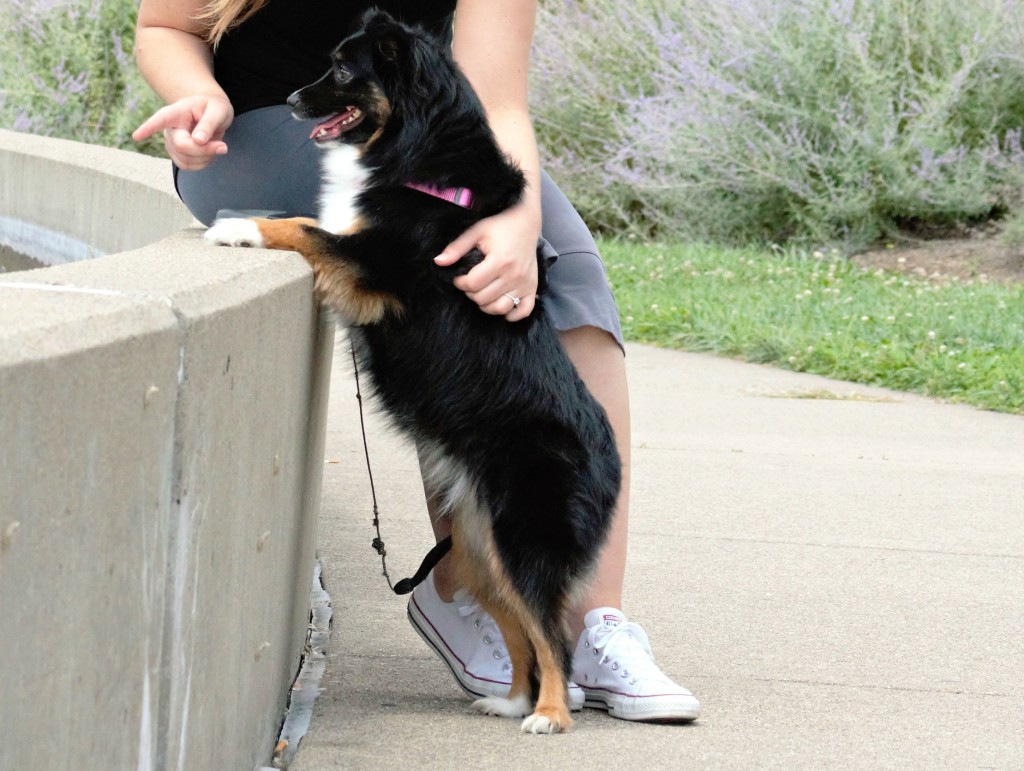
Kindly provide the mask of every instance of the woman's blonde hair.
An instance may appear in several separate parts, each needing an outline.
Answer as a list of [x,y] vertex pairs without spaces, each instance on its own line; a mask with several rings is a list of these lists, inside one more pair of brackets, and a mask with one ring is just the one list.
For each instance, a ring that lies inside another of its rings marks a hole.
[[207,26],[206,34],[207,40],[213,47],[217,46],[226,32],[247,20],[262,8],[269,0],[210,0],[199,15],[196,18]]

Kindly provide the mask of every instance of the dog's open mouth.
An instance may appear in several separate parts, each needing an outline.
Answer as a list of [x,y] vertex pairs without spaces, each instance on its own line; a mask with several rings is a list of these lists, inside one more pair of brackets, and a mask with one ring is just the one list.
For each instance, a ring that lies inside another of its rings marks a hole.
[[337,114],[316,126],[309,137],[318,142],[327,141],[338,137],[361,123],[365,116],[363,112],[355,107],[348,107],[345,111]]

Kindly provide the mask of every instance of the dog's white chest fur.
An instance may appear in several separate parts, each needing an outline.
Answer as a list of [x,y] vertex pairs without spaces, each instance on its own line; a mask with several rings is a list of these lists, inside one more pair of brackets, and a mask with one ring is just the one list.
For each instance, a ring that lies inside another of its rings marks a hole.
[[322,165],[324,178],[320,201],[319,227],[331,233],[344,233],[351,229],[357,217],[356,198],[364,188],[370,173],[362,164],[360,151],[349,145],[337,145],[326,150]]

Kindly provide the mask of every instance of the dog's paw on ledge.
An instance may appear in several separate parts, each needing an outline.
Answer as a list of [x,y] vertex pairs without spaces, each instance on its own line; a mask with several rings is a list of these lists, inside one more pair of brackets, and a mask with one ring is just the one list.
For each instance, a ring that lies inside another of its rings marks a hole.
[[250,219],[238,218],[219,219],[204,233],[203,237],[206,242],[215,245],[241,247],[263,247],[263,239],[256,222]]

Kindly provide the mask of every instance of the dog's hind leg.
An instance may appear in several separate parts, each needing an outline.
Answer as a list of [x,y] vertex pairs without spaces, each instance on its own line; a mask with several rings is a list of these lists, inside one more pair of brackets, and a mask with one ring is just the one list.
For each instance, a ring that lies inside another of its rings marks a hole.
[[522,731],[532,733],[555,733],[567,730],[572,724],[567,702],[567,663],[569,654],[567,642],[561,633],[548,629],[548,625],[527,611],[524,603],[523,607],[524,615],[523,620],[535,652],[539,691],[534,712],[525,718],[522,724]]
[[[522,731],[532,733],[554,733],[566,730],[573,724],[568,707],[568,679],[571,656],[566,620],[570,596],[570,582],[566,575],[565,565],[558,555],[547,553],[548,545],[535,542],[526,548],[521,541],[514,545],[505,540],[505,550],[496,547],[494,554],[504,554],[503,558],[491,561],[499,584],[502,603],[506,609],[510,624],[518,626],[529,641],[534,660],[533,676],[537,683],[535,710],[522,722]],[[525,547],[530,554],[521,553]]]
[[493,697],[481,698],[474,702],[473,707],[483,713],[502,717],[521,718],[530,714],[532,706],[531,674],[534,667],[534,655],[529,641],[521,628],[505,611],[501,605],[490,600],[481,598],[480,602],[488,613],[492,616],[500,629],[512,664],[512,682],[507,698]]
[[[546,619],[532,609],[510,579],[497,554],[489,527],[482,527],[483,519],[478,511],[465,517],[466,512],[457,512],[452,527],[452,556],[461,584],[471,592],[495,620],[502,632],[513,666],[512,683],[508,699],[492,698],[478,700],[473,706],[486,713],[511,717],[525,717],[521,730],[531,733],[554,733],[567,730],[572,724],[567,701],[567,675],[568,645],[561,631],[561,620]],[[534,710],[530,713],[531,696],[534,691],[534,677],[538,685]]]
[[[482,713],[503,717],[521,718],[530,713],[532,703],[530,677],[533,667],[533,655],[528,638],[524,635],[521,628],[514,623],[499,600],[499,590],[493,572],[487,564],[489,559],[481,550],[472,547],[481,545],[478,538],[466,537],[466,527],[463,520],[454,516],[451,529],[452,547],[448,558],[459,584],[474,597],[498,625],[512,665],[512,682],[507,698],[493,696],[481,698],[473,703],[473,707]],[[478,529],[470,525],[468,530],[473,531]],[[467,516],[473,517],[479,513],[475,512]]]

